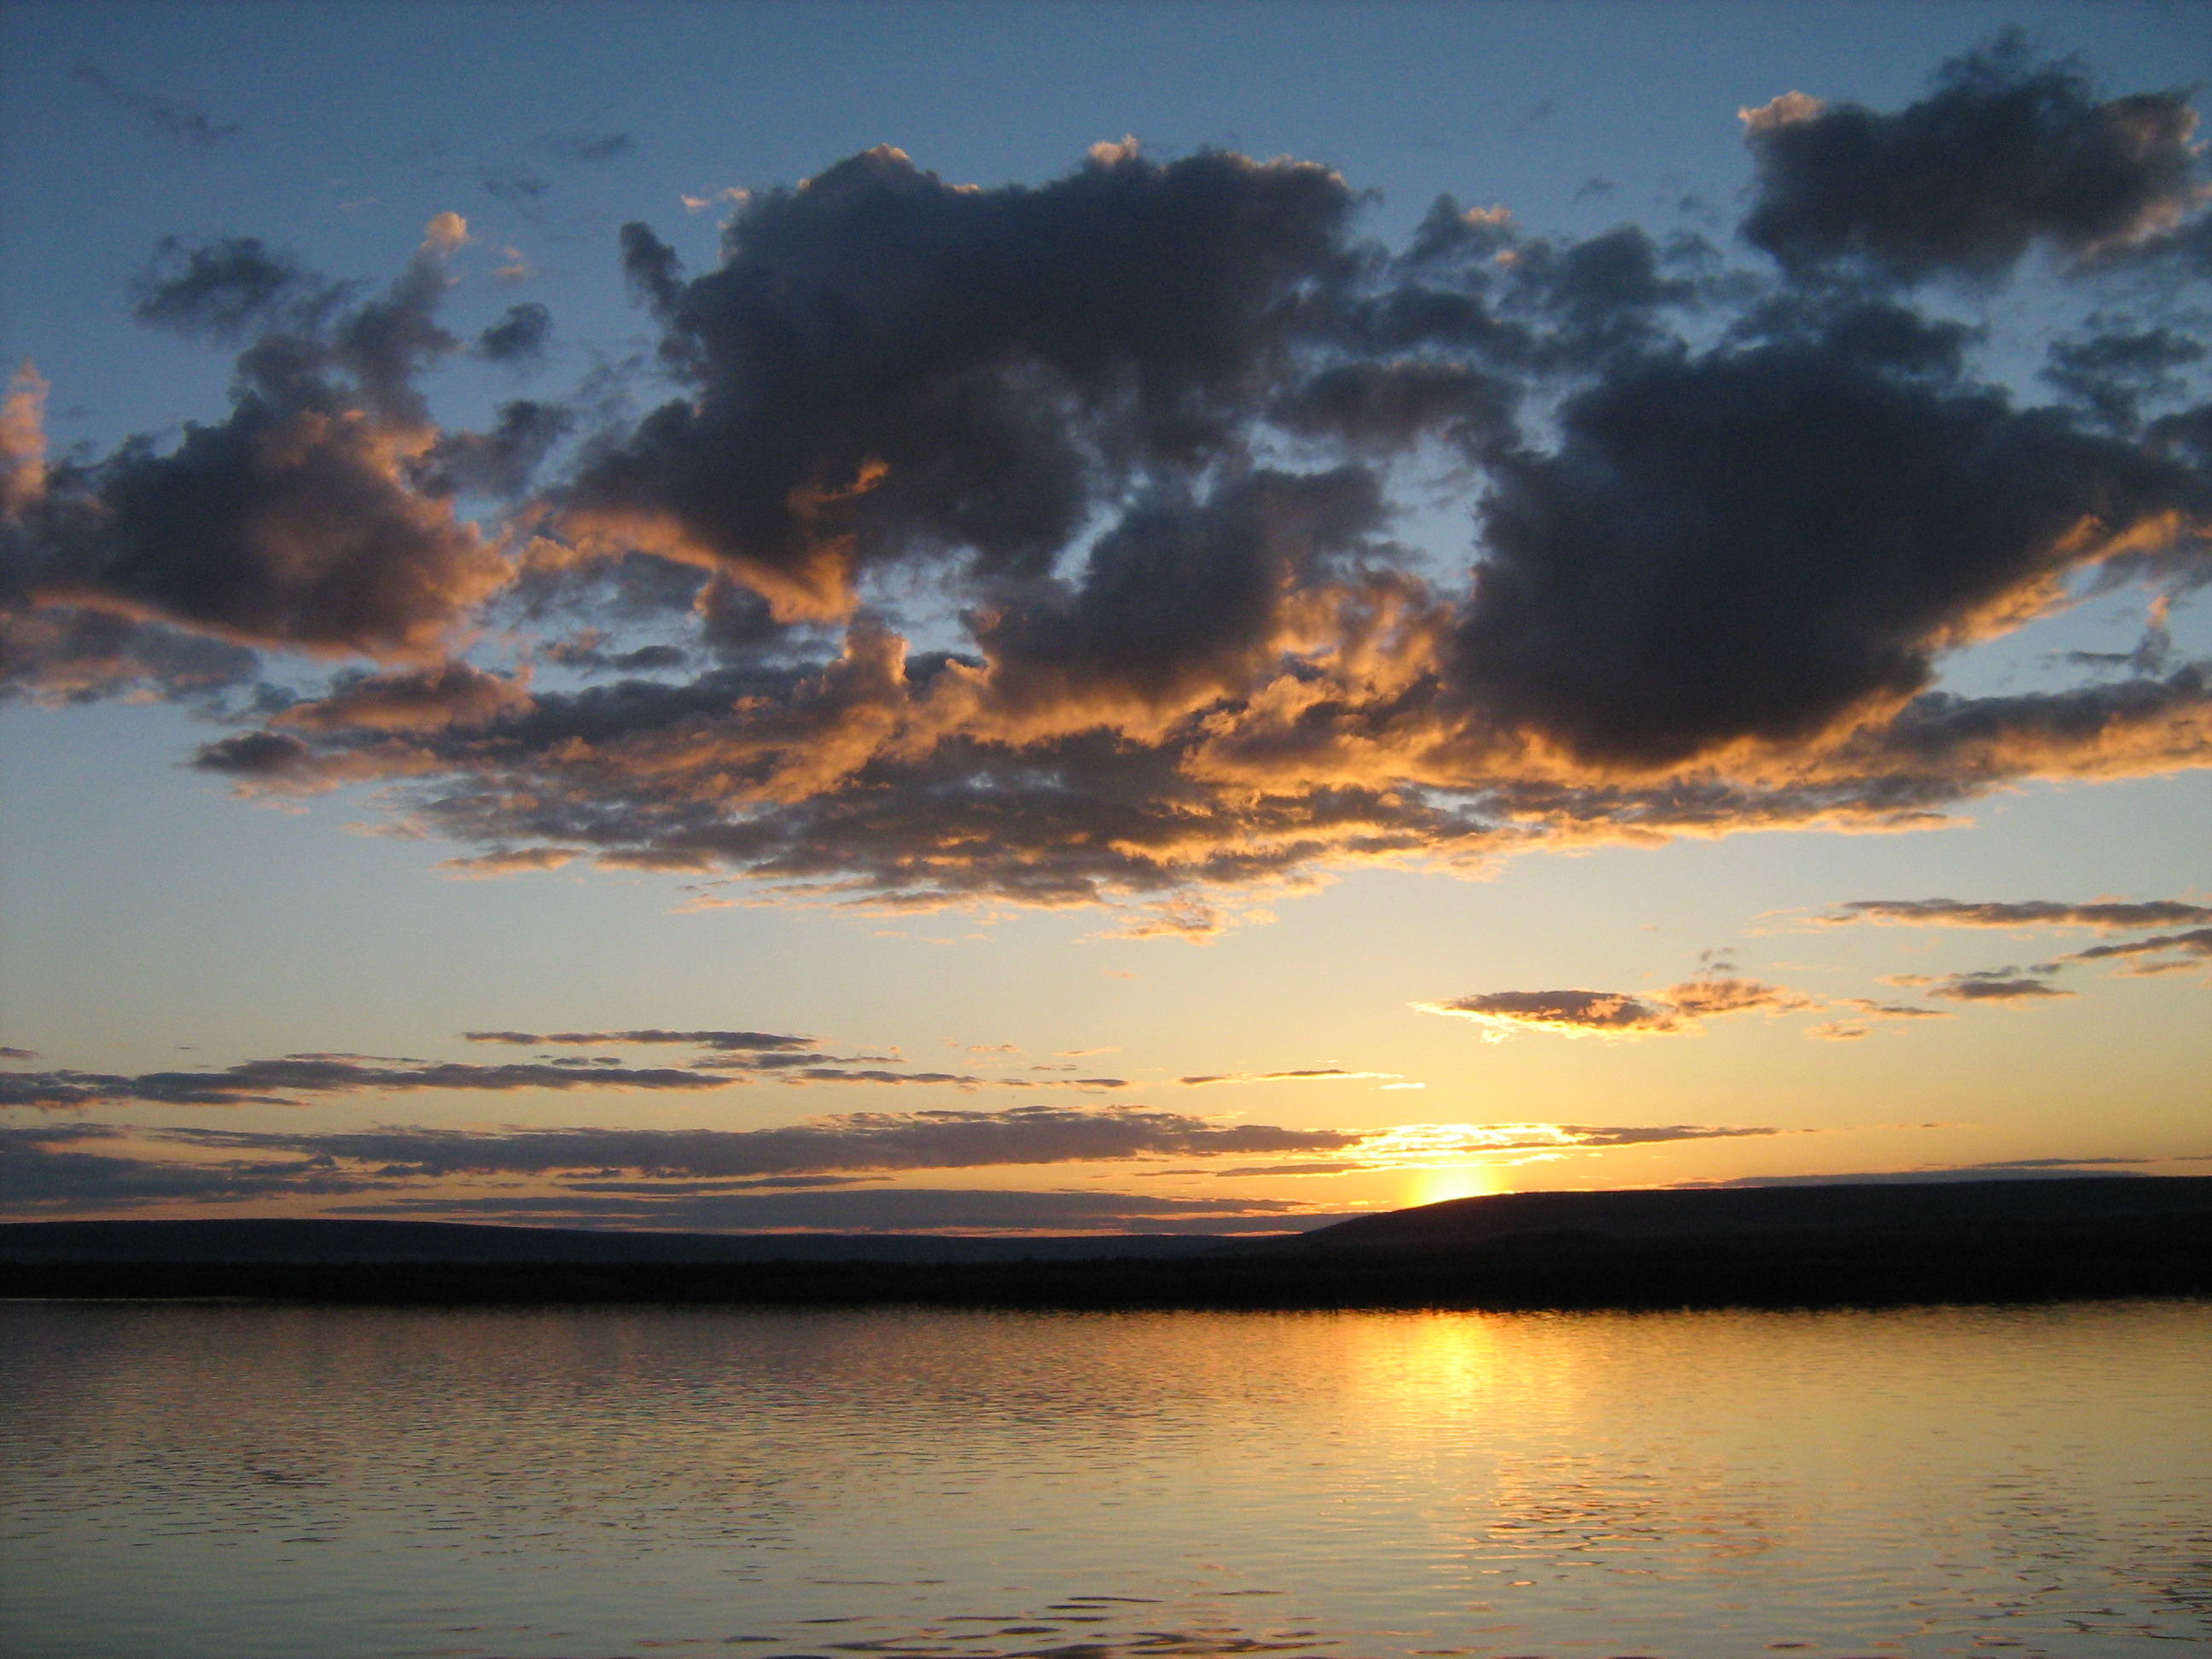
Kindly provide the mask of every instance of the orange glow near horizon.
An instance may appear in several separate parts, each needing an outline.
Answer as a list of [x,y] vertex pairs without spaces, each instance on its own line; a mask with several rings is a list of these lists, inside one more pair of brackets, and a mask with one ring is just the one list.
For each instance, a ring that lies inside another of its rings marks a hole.
[[1488,1163],[1439,1166],[1413,1170],[1402,1202],[1408,1206],[1419,1206],[1470,1197],[1492,1195],[1509,1190],[1498,1167]]

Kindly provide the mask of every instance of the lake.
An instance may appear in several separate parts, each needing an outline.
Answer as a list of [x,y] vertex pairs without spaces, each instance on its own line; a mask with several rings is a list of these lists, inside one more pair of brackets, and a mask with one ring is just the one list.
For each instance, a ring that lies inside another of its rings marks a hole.
[[252,1659],[256,1656],[604,1656],[690,1651],[926,1659],[1118,1659],[1151,1655],[1588,1656],[2140,1655],[2212,1645],[2212,1304],[2142,1303],[1808,1314],[1027,1314],[635,1309],[423,1311],[216,1304],[15,1303],[0,1306],[6,1444],[0,1644],[14,1659]]

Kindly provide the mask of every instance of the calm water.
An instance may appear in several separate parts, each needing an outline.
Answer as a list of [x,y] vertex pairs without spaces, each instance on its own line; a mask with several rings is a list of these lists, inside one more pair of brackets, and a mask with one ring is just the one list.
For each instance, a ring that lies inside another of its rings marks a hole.
[[782,1656],[1097,1659],[1194,1654],[1662,1656],[2027,1654],[2138,1656],[2212,1645],[2212,1306],[2150,1304],[1831,1315],[997,1315],[929,1312],[400,1311],[20,1303],[0,1307],[6,1450],[0,1644],[15,1659],[251,1659],[251,1656],[604,1656],[699,1649]]

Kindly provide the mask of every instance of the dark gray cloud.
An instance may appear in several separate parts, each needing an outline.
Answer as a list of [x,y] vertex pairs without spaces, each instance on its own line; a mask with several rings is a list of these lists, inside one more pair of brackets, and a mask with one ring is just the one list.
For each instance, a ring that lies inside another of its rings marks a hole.
[[2023,34],[2014,31],[1942,67],[1929,96],[1892,115],[1791,94],[1745,116],[1758,181],[1743,235],[1790,267],[1854,258],[1906,279],[1948,270],[1986,277],[2008,270],[2038,240],[2072,255],[2102,251],[2162,231],[2195,205],[2197,163],[2186,89],[2100,100],[2077,63],[2038,63]]
[[0,1127],[0,1211],[27,1216],[138,1210],[274,1200],[350,1200],[316,1206],[321,1214],[547,1221],[711,1231],[812,1230],[1012,1231],[1273,1231],[1340,1218],[1283,1200],[1154,1198],[1105,1192],[886,1188],[860,1185],[873,1177],[817,1175],[697,1181],[671,1179],[631,1182],[581,1176],[535,1194],[428,1191],[423,1178],[406,1171],[342,1164],[330,1153],[254,1146],[251,1156],[191,1161],[84,1150],[84,1144],[118,1141],[125,1133],[106,1124]]
[[2083,1174],[2141,1173],[2143,1167],[2201,1163],[2202,1157],[2131,1158],[2090,1157],[2076,1158],[2048,1158],[1990,1161],[1968,1164],[1932,1165],[1911,1170],[1779,1176],[1751,1176],[1676,1183],[1677,1188],[1686,1189],[1874,1184],[1915,1184],[1964,1181],[2061,1178]]
[[2010,966],[1943,976],[1932,981],[1917,975],[1891,975],[1888,983],[1927,985],[1924,995],[1963,1002],[2013,1004],[2070,997],[2076,994],[2051,985],[2047,975],[2058,964],[2038,964],[2027,970]]
[[634,136],[626,132],[574,132],[548,133],[538,141],[540,147],[562,161],[573,164],[586,165],[608,161],[629,153],[637,147]]
[[[2212,927],[2172,934],[2156,935],[2138,940],[2093,947],[2069,955],[2065,960],[2078,962],[2127,959],[2126,973],[2142,976],[2195,970],[2205,958],[2212,958]],[[2142,960],[2155,957],[2160,960]]]
[[203,109],[125,84],[89,62],[78,62],[72,70],[73,77],[93,90],[108,106],[136,119],[152,131],[192,148],[210,148],[238,136],[242,129],[235,122],[218,121]]
[[606,636],[596,630],[586,630],[582,635],[553,643],[544,650],[547,659],[581,673],[645,673],[683,668],[690,661],[690,654],[680,647],[663,644],[641,646],[628,651],[611,653],[600,649],[599,642]]
[[1310,586],[1315,568],[1349,556],[1382,520],[1382,505],[1376,479],[1364,470],[1348,467],[1320,475],[1297,476],[1263,470],[1204,502],[1170,498],[1139,504],[1093,544],[1079,584],[1026,582],[976,622],[977,641],[994,663],[995,698],[1010,709],[1125,690],[1152,702],[1188,696],[1194,683],[1212,682],[1226,691],[1249,684],[1254,654],[1273,652],[1284,601]]
[[1466,1018],[1483,1026],[1487,1041],[1517,1030],[1537,1030],[1569,1036],[1635,1037],[1693,1033],[1703,1018],[1753,1011],[1774,1013],[1804,1012],[1820,1006],[1817,1001],[1786,988],[1745,978],[1723,977],[1687,981],[1640,998],[1623,993],[1581,990],[1502,991],[1412,1005],[1417,1012]]
[[[0,1206],[91,1208],[367,1193],[402,1194],[380,1200],[394,1212],[449,1206],[453,1212],[603,1213],[665,1225],[783,1225],[772,1218],[749,1224],[734,1217],[784,1214],[784,1210],[714,1209],[734,1196],[842,1187],[889,1171],[1340,1152],[1362,1139],[1351,1133],[1219,1124],[1176,1113],[1029,1107],[994,1113],[967,1111],[847,1115],[786,1127],[751,1131],[596,1129],[464,1131],[404,1128],[295,1133],[178,1128],[130,1130],[95,1122],[0,1127]],[[1160,1200],[1092,1193],[1043,1200],[1067,1212],[1158,1216],[1288,1212],[1300,1206],[1272,1200]],[[424,1195],[427,1182],[486,1176],[550,1178],[560,1188],[531,1196]],[[926,1213],[951,1197],[883,1195],[862,1214]],[[82,1144],[130,1139],[158,1151],[152,1158],[82,1151]],[[1031,1214],[1035,1205],[983,1194],[966,1213],[995,1216],[1000,1201]]]
[[457,432],[442,434],[410,468],[411,483],[427,495],[438,498],[462,492],[504,498],[519,496],[554,446],[574,428],[576,417],[564,407],[529,400],[515,400],[499,406],[497,422],[489,432]]
[[122,1132],[104,1125],[0,1127],[0,1210],[23,1212],[135,1208],[155,1204],[226,1202],[303,1194],[322,1196],[357,1193],[374,1187],[374,1181],[337,1176],[325,1166],[274,1165],[237,1160],[217,1164],[173,1163],[79,1150],[82,1141],[120,1139]]
[[200,631],[232,642],[399,657],[428,655],[464,611],[501,583],[506,567],[480,532],[410,485],[411,464],[434,439],[414,377],[457,346],[434,319],[444,289],[443,260],[466,234],[456,216],[440,215],[404,276],[385,295],[310,319],[283,313],[277,301],[295,283],[252,245],[233,242],[178,257],[183,269],[141,289],[140,307],[172,324],[258,331],[240,358],[231,416],[219,426],[189,424],[173,451],[133,441],[101,461],[46,468],[0,532],[0,604],[105,611]]
[[[1143,1109],[1022,1106],[994,1111],[963,1109],[841,1115],[789,1127],[742,1131],[597,1129],[464,1131],[413,1129],[300,1133],[185,1129],[157,1132],[164,1138],[205,1150],[322,1157],[412,1176],[532,1174],[604,1170],[691,1178],[916,1170],[1340,1151],[1362,1139],[1349,1132],[1219,1124],[1190,1115]],[[575,1085],[602,1082],[605,1073],[564,1073]],[[693,1078],[694,1086],[716,1086],[719,1079]]]
[[0,1074],[0,1107],[65,1108],[101,1103],[139,1103],[178,1105],[293,1104],[301,1097],[440,1090],[510,1091],[526,1089],[635,1088],[660,1091],[702,1091],[733,1086],[749,1080],[739,1075],[671,1068],[596,1067],[585,1072],[554,1065],[380,1064],[347,1055],[297,1054],[276,1059],[251,1060],[211,1071],[165,1071],[125,1076],[67,1070]]
[[2114,329],[2085,337],[2053,342],[2042,377],[2114,430],[2130,433],[2140,426],[2144,403],[2176,396],[2185,391],[2188,382],[2171,371],[2205,360],[2207,347],[2169,327],[2134,331]]
[[732,567],[795,613],[837,606],[859,567],[938,549],[961,550],[983,571],[1039,575],[1094,511],[1144,469],[1183,473],[1214,461],[1275,380],[1307,290],[1343,280],[1353,194],[1322,167],[1206,152],[1163,166],[1121,150],[1040,188],[956,189],[886,147],[839,163],[800,187],[756,195],[731,223],[723,266],[682,283],[670,252],[640,225],[624,231],[625,264],[669,325],[663,358],[697,391],[649,416],[629,443],[586,470],[570,497],[575,523]]
[[818,1040],[809,1036],[739,1030],[672,1030],[649,1027],[637,1030],[536,1033],[507,1030],[470,1031],[464,1034],[469,1042],[537,1047],[554,1045],[612,1046],[646,1045],[681,1045],[725,1052],[763,1053],[805,1051],[818,1048]]
[[173,236],[164,238],[132,286],[133,315],[141,323],[179,333],[204,333],[228,342],[268,327],[308,324],[343,298],[344,291],[303,269],[291,255],[271,250],[258,238],[234,237],[191,246]]
[[1415,1006],[1421,1012],[1468,1018],[1498,1029],[1517,1026],[1554,1030],[1565,1035],[1639,1035],[1679,1031],[1683,1024],[1670,1007],[1659,1001],[1644,1001],[1626,994],[1572,990],[1487,993]]
[[322,1212],[333,1215],[560,1221],[575,1224],[639,1224],[686,1230],[738,1231],[832,1231],[842,1232],[951,1231],[979,1233],[1119,1232],[1262,1233],[1301,1231],[1346,1218],[1287,1199],[1167,1198],[1104,1192],[893,1188],[864,1188],[827,1192],[709,1194],[666,1199],[556,1194],[538,1198],[396,1198],[329,1206]]
[[1945,897],[1920,900],[1873,900],[1849,902],[1820,920],[1836,924],[1861,921],[1984,927],[2079,927],[2121,931],[2212,921],[2212,907],[2172,900],[2139,901],[2103,900],[2084,903],[2049,901],[1961,902]]
[[[1783,826],[1910,828],[2016,781],[2156,775],[2212,757],[2212,687],[2164,635],[2065,690],[1976,698],[1931,689],[1942,654],[2124,579],[2180,589],[2211,576],[2212,424],[2158,404],[2195,395],[2201,321],[2085,266],[2083,304],[2050,361],[2064,406],[2032,409],[1977,376],[1997,355],[1978,332],[1863,268],[1939,260],[1873,209],[1846,213],[1843,264],[1810,251],[1754,276],[1698,240],[1625,225],[1591,238],[1531,237],[1501,211],[1441,199],[1401,249],[1361,241],[1354,186],[1320,167],[1208,152],[1158,164],[1120,144],[1039,186],[956,186],[881,149],[739,204],[717,265],[695,273],[641,223],[618,246],[680,394],[634,422],[605,388],[650,365],[614,366],[573,398],[508,403],[489,432],[446,432],[427,413],[424,374],[471,350],[441,324],[441,262],[465,234],[447,215],[401,280],[380,295],[325,283],[248,240],[165,248],[138,293],[149,320],[246,341],[230,420],[94,460],[46,460],[33,376],[11,391],[1,436],[0,636],[18,686],[52,698],[155,693],[264,718],[209,742],[196,763],[259,794],[382,783],[414,823],[470,848],[455,874],[603,865],[741,874],[797,900],[883,904],[1152,902],[1124,932],[1208,939],[1234,919],[1222,895],[1359,861],[1489,860],[1522,848]],[[2075,71],[2003,50],[1954,66],[1923,106],[1865,118],[1892,148],[2019,117],[2029,162],[2070,131],[2094,155],[2118,123],[2168,162],[2169,95],[2096,102]],[[1954,182],[2002,222],[2081,252],[2106,240],[1968,146]],[[1815,202],[1815,161],[1773,161],[1826,120],[1801,99],[1754,122],[1766,207]],[[248,692],[260,652],[377,659],[315,696]],[[1456,552],[1395,539],[1443,490],[1475,531]],[[526,306],[476,336],[474,356],[522,361],[544,331]],[[522,635],[517,653],[599,681],[448,663]],[[2149,185],[2126,234],[2166,211]]]
[[254,683],[262,663],[253,650],[171,627],[96,611],[57,607],[0,614],[0,702],[31,697],[51,704],[98,701],[121,696],[151,695],[163,701],[212,707],[222,704],[224,694]]
[[499,321],[484,328],[477,337],[477,353],[487,361],[505,363],[531,362],[543,358],[553,328],[550,311],[541,303],[532,301],[512,306]]
[[1483,510],[1490,548],[1460,641],[1460,672],[1486,708],[1547,733],[1586,761],[1660,768],[1741,738],[1807,741],[1851,712],[1901,701],[1929,684],[1935,653],[2008,599],[2056,575],[2080,556],[2070,539],[2086,521],[2115,535],[2204,495],[2195,476],[2120,441],[2083,434],[2051,410],[2016,411],[2000,393],[1943,375],[1899,372],[1830,337],[1633,361],[1567,404],[1559,449],[1503,465]]
[[[1223,1222],[1224,1231],[1277,1225],[1313,1206],[1282,1199],[1155,1199],[1097,1189],[1044,1194],[872,1186],[903,1172],[1077,1164],[1157,1164],[1129,1174],[1317,1175],[1424,1165],[1441,1158],[1528,1150],[1584,1150],[1803,1133],[1759,1126],[1437,1125],[1363,1133],[1231,1124],[1150,1109],[1028,1109],[848,1114],[779,1128],[744,1131],[587,1128],[459,1130],[392,1127],[298,1132],[60,1122],[0,1129],[0,1206],[19,1211],[108,1209],[350,1194],[359,1201],[320,1213],[565,1216],[663,1227],[1047,1230]],[[1176,1161],[1255,1157],[1289,1160],[1211,1170]]]

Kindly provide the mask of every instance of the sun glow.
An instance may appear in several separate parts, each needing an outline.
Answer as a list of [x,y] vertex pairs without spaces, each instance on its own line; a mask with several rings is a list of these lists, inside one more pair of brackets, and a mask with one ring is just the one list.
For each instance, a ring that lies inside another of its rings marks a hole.
[[1490,1195],[1504,1190],[1495,1166],[1485,1163],[1441,1166],[1413,1170],[1403,1203],[1413,1206],[1469,1197]]

